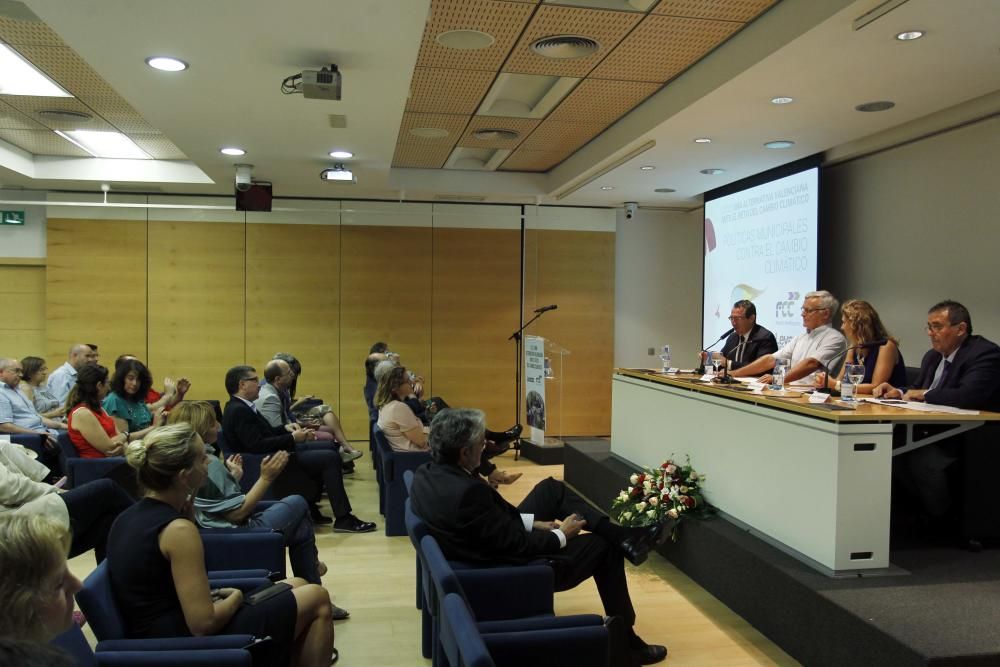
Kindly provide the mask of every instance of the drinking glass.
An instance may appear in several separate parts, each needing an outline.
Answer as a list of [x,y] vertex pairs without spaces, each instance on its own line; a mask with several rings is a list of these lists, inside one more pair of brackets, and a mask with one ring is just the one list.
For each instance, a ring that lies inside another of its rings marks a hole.
[[856,387],[864,378],[864,366],[859,364],[846,364],[844,368],[844,375],[841,384],[841,400],[845,402],[851,402],[855,401]]
[[718,374],[722,361],[722,356],[721,352],[713,351],[711,354],[711,360],[715,373]]
[[789,360],[777,359],[772,373],[772,380],[769,389],[776,391],[782,391],[784,383],[785,373],[789,365]]

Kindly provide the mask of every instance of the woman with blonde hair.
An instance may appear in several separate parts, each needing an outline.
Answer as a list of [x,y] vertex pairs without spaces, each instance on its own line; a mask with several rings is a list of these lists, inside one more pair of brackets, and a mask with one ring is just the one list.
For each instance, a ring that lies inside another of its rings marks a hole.
[[190,424],[182,422],[154,429],[141,440],[129,444],[126,455],[147,495],[119,516],[109,536],[107,559],[112,587],[124,619],[128,636],[138,638],[225,634],[248,634],[273,637],[275,649],[283,655],[282,664],[321,666],[329,665],[334,653],[330,598],[325,588],[294,577],[285,581],[289,588],[254,605],[245,605],[241,590],[228,588],[211,591],[205,568],[203,545],[194,520],[192,502],[195,494],[207,478],[208,459],[202,439]]
[[67,569],[67,556],[70,540],[69,532],[62,523],[50,517],[34,514],[11,514],[0,516],[0,601],[0,637],[47,642],[70,628],[73,622],[74,594],[81,589],[81,582]]
[[[271,528],[284,536],[294,575],[318,585],[328,568],[318,560],[314,529],[309,513],[309,506],[302,496],[291,494],[262,511],[257,510],[257,505],[288,462],[288,452],[280,450],[262,460],[260,471],[260,477],[245,495],[238,482],[244,474],[241,454],[234,454],[224,461],[215,447],[219,429],[213,407],[205,401],[184,401],[174,408],[169,417],[168,424],[189,423],[202,439],[209,454],[206,482],[198,489],[194,502],[195,517],[200,526],[208,528],[230,528],[238,526],[263,527]],[[334,608],[334,619],[347,618],[348,612]]]
[[839,391],[845,368],[848,364],[862,364],[865,369],[864,379],[854,388],[857,394],[871,394],[874,387],[884,382],[889,382],[895,386],[906,386],[906,368],[899,348],[897,339],[889,334],[875,309],[868,302],[861,300],[849,300],[841,307],[842,321],[842,331],[848,342],[849,349],[839,373],[835,378],[826,378],[820,375],[819,384]]

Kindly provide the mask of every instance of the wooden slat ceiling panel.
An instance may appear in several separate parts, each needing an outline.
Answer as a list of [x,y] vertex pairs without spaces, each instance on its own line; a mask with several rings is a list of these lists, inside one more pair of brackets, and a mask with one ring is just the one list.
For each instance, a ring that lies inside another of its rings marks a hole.
[[591,76],[595,78],[655,82],[663,83],[671,79],[699,60],[711,50],[745,25],[737,22],[658,16],[649,15],[619,48],[593,70]]
[[572,152],[546,151],[535,151],[517,150],[509,156],[499,168],[500,171],[545,172],[558,164],[569,156]]
[[[612,51],[625,36],[645,15],[637,13],[597,10],[557,6],[540,6],[502,70],[507,72],[554,75],[572,77],[585,77],[592,68]],[[531,49],[531,45],[540,38],[563,34],[581,35],[596,40],[601,47],[589,57],[561,60],[548,58],[535,54]]]
[[673,16],[734,21],[741,22],[749,22],[778,1],[776,0],[663,0],[652,10],[653,14],[669,15]]
[[538,151],[571,152],[583,145],[606,128],[608,124],[580,123],[569,123],[546,120],[537,127],[521,146],[525,151]]
[[155,159],[160,160],[183,160],[187,159],[186,155],[175,145],[162,134],[143,135],[137,134],[133,134],[130,138],[142,149]]
[[548,120],[566,122],[588,122],[610,124],[629,111],[647,97],[659,89],[660,84],[628,81],[617,81],[597,79],[586,79],[579,84],[548,117]]
[[[115,127],[99,116],[90,108],[78,99],[74,98],[64,98],[29,96],[0,96],[5,103],[37,121],[45,127],[55,130],[70,130],[81,129],[101,131],[116,131]],[[38,112],[46,109],[70,111],[84,113],[93,117],[89,120],[55,120],[39,116]]]
[[[541,122],[541,120],[504,117],[474,116],[471,120],[462,138],[458,143],[459,146],[473,148],[507,149],[511,150],[517,147]],[[496,128],[513,130],[518,133],[519,137],[509,140],[492,140],[488,141],[479,139],[473,136],[475,132],[484,128]]]
[[88,153],[50,131],[51,130],[0,130],[0,139],[16,146],[34,155],[68,156],[77,157],[91,157]]
[[410,86],[410,96],[407,102],[406,111],[422,113],[440,113],[470,115],[474,113],[495,78],[495,73],[490,71],[470,71],[416,67]]
[[0,129],[46,130],[46,127],[25,114],[6,104],[1,100],[7,98],[0,98]]
[[38,21],[24,21],[5,16],[0,16],[0,39],[16,47],[21,45],[66,46],[59,36],[47,25]]
[[405,144],[401,142],[397,143],[393,159],[393,166],[403,168],[420,168],[441,169],[448,158],[453,146],[446,144],[435,145],[429,144],[425,146],[411,143]]
[[[483,70],[496,72],[504,61],[534,10],[533,4],[495,0],[434,0],[424,33],[416,65],[420,67],[431,67],[449,69]],[[490,34],[495,40],[491,46],[477,50],[461,50],[442,46],[435,40],[439,34],[455,30],[476,30]]]

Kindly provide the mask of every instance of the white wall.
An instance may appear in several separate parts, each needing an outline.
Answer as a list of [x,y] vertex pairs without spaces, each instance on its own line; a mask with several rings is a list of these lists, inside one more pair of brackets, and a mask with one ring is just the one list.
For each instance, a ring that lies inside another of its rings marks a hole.
[[962,302],[971,312],[975,331],[995,341],[1000,340],[1000,293],[994,284],[1000,263],[1000,191],[997,157],[1000,153],[1000,118],[994,118],[826,169],[823,175],[825,224],[821,233],[820,250],[823,257],[819,286],[832,290],[840,299],[861,298],[873,303],[890,332],[899,337],[906,364],[916,366],[929,346],[923,327],[928,306],[948,297]]
[[0,225],[0,258],[44,258],[46,254],[46,212],[44,206],[38,206],[22,203],[34,200],[44,200],[44,195],[19,191],[0,191],[0,210],[25,211],[25,224],[21,226]]
[[702,301],[703,239],[703,216],[701,208],[690,213],[641,210],[630,220],[625,220],[623,210],[618,210],[616,226],[615,293],[615,350],[614,363],[616,367],[652,367],[661,364],[657,356],[648,356],[647,349],[653,346],[657,352],[664,343],[671,344],[674,366],[689,368],[694,366],[699,348]]

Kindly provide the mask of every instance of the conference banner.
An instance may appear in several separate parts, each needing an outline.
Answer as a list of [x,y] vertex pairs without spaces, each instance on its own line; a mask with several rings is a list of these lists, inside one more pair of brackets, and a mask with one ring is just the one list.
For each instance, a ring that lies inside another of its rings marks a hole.
[[526,336],[524,340],[524,381],[526,413],[526,421],[529,427],[528,440],[537,445],[541,446],[545,444],[545,433],[547,417],[547,412],[545,398],[545,365],[544,350],[545,338],[536,336]]

